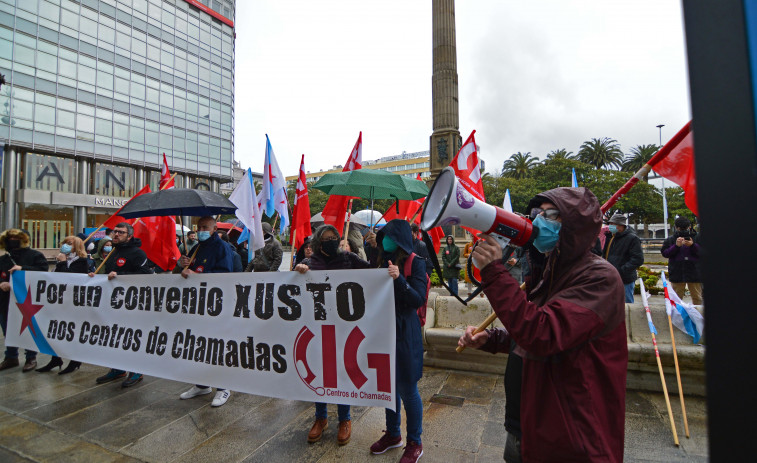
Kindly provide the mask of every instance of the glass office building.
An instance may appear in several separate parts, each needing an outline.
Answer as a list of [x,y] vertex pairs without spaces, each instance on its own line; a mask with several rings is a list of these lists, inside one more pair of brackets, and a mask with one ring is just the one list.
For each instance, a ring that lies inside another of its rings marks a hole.
[[9,83],[0,88],[0,139],[4,144],[2,155],[2,228],[21,227],[30,230],[34,247],[55,248],[62,237],[99,224],[146,184],[157,191],[163,152],[172,173],[177,172],[177,186],[218,190],[220,184],[232,180],[234,133],[234,0],[0,0],[0,72]]

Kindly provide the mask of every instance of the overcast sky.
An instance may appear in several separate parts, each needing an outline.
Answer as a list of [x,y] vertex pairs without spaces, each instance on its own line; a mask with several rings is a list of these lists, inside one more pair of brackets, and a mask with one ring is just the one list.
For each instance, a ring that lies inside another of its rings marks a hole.
[[[658,124],[665,124],[661,135],[665,142],[690,119],[689,91],[681,4],[676,0],[585,1],[468,0],[455,2],[461,136],[465,139],[473,129],[488,171],[497,171],[514,152],[529,152],[543,160],[550,150],[564,148],[575,153],[583,141],[604,137],[616,138],[625,154],[635,145],[659,143]],[[266,132],[285,176],[296,174],[303,153],[307,170],[313,172],[344,163],[362,130],[364,160],[429,149],[432,121],[431,87],[432,65],[431,1],[414,0],[254,0],[238,0],[236,20],[236,94],[235,158],[243,166],[262,172]]]

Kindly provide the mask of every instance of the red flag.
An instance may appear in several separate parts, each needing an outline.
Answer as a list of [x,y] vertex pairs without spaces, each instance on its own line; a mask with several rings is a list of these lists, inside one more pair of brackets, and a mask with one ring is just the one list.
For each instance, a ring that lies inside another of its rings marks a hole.
[[175,187],[174,179],[171,178],[171,175],[169,170],[165,153],[163,153],[163,164],[161,172],[161,177],[159,185],[159,189],[162,190]]
[[132,225],[134,228],[134,236],[142,241],[141,248],[150,260],[163,270],[168,271],[175,267],[180,255],[176,242],[176,226],[174,218],[169,216],[154,216],[152,217],[144,217],[134,221]]
[[[682,138],[677,136],[672,139],[659,151],[669,150],[669,153],[652,167],[656,173],[681,186],[684,190],[685,202],[687,206],[694,214],[698,216],[698,209],[693,144],[693,132],[689,123],[683,128],[688,130]],[[673,145],[667,146],[672,143]]]
[[[304,242],[305,238],[312,235],[312,231],[310,221],[311,218],[308,192],[306,180],[306,173],[304,163],[304,153],[302,156],[298,179],[295,191],[291,228],[292,232],[296,231],[296,234],[291,232],[290,239],[290,244],[294,244],[294,249],[297,251]],[[291,242],[292,236],[294,236],[295,242]]]
[[[388,222],[394,219],[398,219],[408,220],[415,216],[414,223],[420,225],[422,213],[415,214],[422,207],[425,197],[413,201],[403,200],[399,200],[399,214],[397,211],[397,202],[395,201],[384,214],[382,217]],[[433,242],[436,254],[440,248],[442,238],[444,238],[444,233],[441,227],[436,227],[427,231]],[[420,174],[417,174],[417,180],[421,180]]]
[[[116,225],[122,222],[126,222],[131,224],[134,219],[125,219],[118,215],[123,207],[121,208],[108,219],[105,222],[101,228],[115,228]],[[132,199],[143,194],[151,192],[149,185],[143,187],[140,191],[131,198]],[[175,235],[175,229],[174,232]]]
[[[340,234],[343,234],[345,217],[348,203],[351,198],[350,196],[331,195],[328,200],[322,212],[324,223],[332,225],[336,227]],[[362,132],[360,132],[358,139],[343,169],[343,172],[360,169],[362,166]]]
[[[463,188],[480,201],[485,202],[485,197],[481,177],[479,160],[477,154],[477,148],[474,137],[475,131],[474,129],[457,154],[449,164],[454,169],[455,174]],[[475,236],[479,231],[465,226],[461,226],[470,232]]]

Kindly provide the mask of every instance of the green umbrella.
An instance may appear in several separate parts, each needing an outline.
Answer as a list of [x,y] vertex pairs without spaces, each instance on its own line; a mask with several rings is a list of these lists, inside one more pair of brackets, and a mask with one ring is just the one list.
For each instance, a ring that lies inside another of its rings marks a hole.
[[425,182],[381,170],[367,169],[360,169],[351,171],[326,174],[312,186],[330,195],[352,196],[371,200],[371,210],[373,210],[373,200],[378,199],[413,200],[422,198],[428,195],[429,190]]

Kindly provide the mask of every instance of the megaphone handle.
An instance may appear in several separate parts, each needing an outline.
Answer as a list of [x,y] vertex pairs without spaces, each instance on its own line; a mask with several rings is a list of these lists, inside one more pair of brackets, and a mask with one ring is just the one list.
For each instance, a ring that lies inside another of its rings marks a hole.
[[[480,333],[484,330],[498,318],[496,312],[492,312],[478,327],[474,330],[473,335]],[[465,350],[465,346],[459,346],[455,349],[457,353],[461,353]],[[524,282],[520,287],[521,290],[525,290],[526,283]]]

